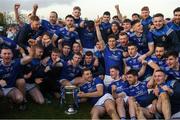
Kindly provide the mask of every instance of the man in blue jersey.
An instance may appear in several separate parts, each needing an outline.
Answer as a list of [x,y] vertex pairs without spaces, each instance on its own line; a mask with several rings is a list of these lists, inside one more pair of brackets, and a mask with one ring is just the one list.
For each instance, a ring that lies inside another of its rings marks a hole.
[[48,94],[57,95],[59,94],[60,87],[59,86],[58,80],[60,79],[60,75],[62,71],[64,66],[65,66],[65,62],[61,59],[60,58],[60,53],[59,49],[55,48],[52,51],[50,56],[46,58],[46,62],[43,63],[45,76],[44,75],[44,79],[43,81],[40,85],[41,90],[44,96],[48,97]]
[[[12,99],[13,102],[19,104],[23,102],[25,98],[24,93],[22,90],[23,86],[24,88],[25,83],[24,79],[18,79],[20,71],[21,71],[21,65],[23,65],[27,64],[32,60],[34,55],[34,51],[32,47],[31,50],[31,51],[28,56],[26,56],[20,59],[12,59],[13,57],[12,49],[4,47],[6,48],[2,48],[1,52],[1,56],[2,60],[0,62],[0,80],[1,90],[4,96],[6,96]],[[17,84],[18,89],[15,87],[16,85]]]
[[152,63],[152,62],[156,64],[161,68],[162,67],[166,64],[165,55],[165,49],[163,45],[161,44],[157,44],[159,45],[156,45],[155,49],[155,53],[146,59],[149,66],[150,65],[151,67]]
[[58,16],[57,12],[53,11],[51,11],[49,17],[49,21],[45,20],[41,20],[41,25],[50,33],[51,33],[52,36],[54,34],[56,30],[60,29],[62,27],[57,23],[58,17]]
[[129,19],[124,19],[123,22],[122,26],[123,28],[123,32],[126,32],[128,34],[129,38],[132,34],[131,28],[132,28],[131,24],[131,20]]
[[72,47],[72,45],[75,41],[80,43],[79,35],[78,34],[75,30],[74,23],[74,17],[71,15],[67,15],[65,18],[65,20],[66,26],[56,31],[52,38],[53,45],[56,46],[57,41],[59,38],[58,44],[61,44],[60,46],[62,46],[62,42],[63,43],[69,43]]
[[90,51],[94,52],[95,43],[96,39],[96,34],[94,25],[94,21],[90,20],[89,21],[85,21],[83,26],[81,26],[81,28],[79,30],[79,35],[82,45],[83,49],[83,53],[87,52],[85,51]]
[[102,65],[103,64],[99,62],[98,58],[94,57],[93,53],[91,51],[87,51],[84,56],[84,59],[82,64],[83,68],[89,68],[91,71],[93,75],[93,77],[100,77],[102,80],[104,76],[104,69]]
[[[140,82],[138,79],[138,72],[135,70],[132,69],[128,71],[126,75],[127,76],[127,80],[130,85],[128,89],[127,88],[125,92],[128,97],[128,102],[130,118],[132,119],[136,119],[136,113],[139,120],[139,117],[145,116],[147,118],[153,118],[153,114],[155,113],[155,109],[156,105],[154,101],[155,97],[152,93],[148,93],[148,91],[147,82]],[[139,112],[138,114],[136,110],[135,112],[136,106],[136,102],[141,106],[140,111],[142,108],[144,112],[142,113],[140,113],[144,115],[139,116]]]
[[82,59],[82,55],[80,53],[76,53],[75,55],[74,53],[72,60],[69,61],[66,66],[63,67],[63,70],[61,74],[60,81],[59,81],[62,86],[68,86],[73,84],[76,85],[80,84],[82,82],[80,77],[82,69],[82,68],[79,63],[80,63],[80,62]]
[[124,93],[125,91],[129,86],[128,82],[127,81],[123,81],[119,74],[119,68],[115,66],[114,66],[110,68],[110,74],[113,80],[109,87],[109,88],[114,99],[116,99],[116,108],[119,115],[121,119],[121,120],[126,119],[126,115],[125,104],[127,102],[127,98],[129,97],[123,95],[123,91]]
[[41,35],[42,35],[45,30],[44,28],[40,26],[40,20],[38,16],[32,16],[31,19],[31,23],[29,24],[27,24],[24,26],[23,27],[18,33],[15,39],[15,40],[20,47],[21,47],[28,52],[29,48],[30,48],[28,42],[28,40],[36,40],[36,38],[37,38]]
[[180,7],[176,7],[178,8],[174,9],[173,13],[174,15],[173,20],[167,23],[168,27],[174,30],[176,33],[178,37],[178,38],[180,42]]
[[138,71],[138,76],[142,78],[142,80],[146,79],[144,77],[150,76],[148,75],[144,76],[146,71],[146,66],[147,66],[145,61],[144,60],[142,61],[138,59],[140,58],[141,54],[140,54],[136,51],[138,50],[136,44],[132,43],[128,43],[128,49],[129,57],[128,57],[124,60],[125,68],[125,73],[129,71],[130,69],[134,69]]
[[174,90],[173,92],[173,88],[172,88],[175,82],[175,81],[170,80],[166,81],[166,77],[165,73],[161,70],[157,70],[156,72],[155,70],[154,76],[154,80],[157,84],[156,88],[154,90],[155,95],[158,96],[158,100],[156,106],[158,112],[163,113],[165,120],[169,120],[171,116],[171,108],[169,96],[173,94]]
[[163,44],[165,47],[165,48],[167,51],[172,50],[179,52],[180,50],[180,41],[178,39],[177,35],[174,30],[168,27],[168,26],[164,24],[164,15],[160,13],[158,13],[153,16],[153,21],[154,29],[151,30],[151,31],[153,35],[154,43],[155,45],[159,44]]
[[152,17],[150,15],[149,7],[148,6],[144,6],[141,10],[141,19],[142,17],[141,23],[143,26],[143,30],[145,33],[149,31],[147,30],[149,30],[151,25],[152,25]]
[[[81,14],[81,8],[79,6],[75,6],[74,5],[72,14],[74,18],[74,22],[76,29],[79,30],[81,22],[83,21],[81,17],[80,18]],[[78,32],[79,32],[80,31],[78,31]]]
[[41,63],[41,58],[43,54],[43,47],[38,45],[33,46],[35,47],[35,53],[34,57],[31,62],[23,66],[22,67],[22,71],[21,71],[23,76],[26,81],[25,87],[24,90],[26,92],[28,92],[35,102],[39,104],[43,104],[44,102],[44,98],[38,87],[37,88],[36,84],[40,84],[43,80],[44,75]]
[[73,55],[71,51],[71,47],[70,44],[66,43],[64,43],[62,47],[62,52],[60,56],[60,58],[66,62],[66,63],[70,60],[72,59]]
[[106,87],[107,86],[111,83],[112,80],[110,76],[110,67],[113,66],[118,66],[120,71],[121,76],[123,72],[123,57],[122,52],[118,49],[116,47],[116,41],[115,36],[111,35],[108,38],[108,42],[106,46],[104,42],[104,41],[101,35],[100,29],[98,23],[99,25],[99,21],[97,18],[96,23],[96,30],[98,39],[102,45],[104,50],[103,52],[104,54],[105,70],[105,77],[104,82]]
[[104,81],[99,78],[93,78],[91,71],[87,68],[84,68],[82,72],[82,77],[85,81],[85,83],[84,84],[80,86],[80,92],[78,94],[79,97],[83,99],[83,101],[87,101],[88,100],[93,106],[92,110],[91,111],[91,118],[94,119],[98,119],[106,112],[107,112],[109,116],[113,119],[119,119],[118,115],[117,115],[115,107],[114,100],[111,94],[107,93],[106,94],[105,88],[103,82]]
[[111,26],[110,21],[111,17],[110,16],[110,12],[109,11],[105,11],[103,14],[102,19],[102,21],[100,25],[99,25],[102,36],[103,39],[106,44],[108,40],[108,36],[110,33]]
[[129,38],[127,33],[125,32],[120,32],[119,35],[119,39],[117,41],[117,48],[121,50],[123,54],[124,59],[125,58],[129,56],[128,51],[128,46]]
[[167,75],[168,75],[168,79],[174,79],[179,81],[180,79],[180,65],[179,60],[178,53],[174,51],[170,51],[166,53],[166,63],[162,68]]
[[133,33],[134,31],[134,35],[129,38],[129,39],[130,42],[134,42],[136,45],[137,43],[138,51],[142,56],[141,55],[140,59],[143,60],[149,56],[154,52],[154,43],[152,35],[153,34],[148,31],[145,34],[145,30],[144,32],[143,27],[139,20],[136,20],[131,22]]

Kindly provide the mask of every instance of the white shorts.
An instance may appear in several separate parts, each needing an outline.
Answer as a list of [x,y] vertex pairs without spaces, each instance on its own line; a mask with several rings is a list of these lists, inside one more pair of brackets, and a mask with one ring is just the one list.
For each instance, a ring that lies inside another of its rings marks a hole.
[[3,95],[6,96],[7,96],[9,92],[10,92],[14,89],[16,88],[14,87],[10,87],[12,88],[2,88]]
[[26,91],[29,91],[36,87],[36,84],[35,83],[29,84],[31,83],[26,83],[25,86]]
[[123,98],[123,99],[126,104],[128,100],[128,96],[127,96]]
[[112,76],[106,75],[105,76],[104,81],[104,85],[107,87],[110,85],[113,80],[111,77]]
[[114,102],[114,99],[112,95],[108,93],[107,93],[101,97],[96,103],[94,106],[104,106],[105,101],[108,100],[113,100]]

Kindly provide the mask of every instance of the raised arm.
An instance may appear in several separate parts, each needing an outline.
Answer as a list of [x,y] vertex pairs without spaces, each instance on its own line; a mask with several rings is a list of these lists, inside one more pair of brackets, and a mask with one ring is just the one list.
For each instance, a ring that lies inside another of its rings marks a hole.
[[105,44],[101,34],[100,27],[99,28],[100,22],[100,18],[98,17],[95,21],[95,25],[97,37],[98,41],[103,44],[104,47],[105,45]]
[[21,58],[21,64],[23,65],[27,64],[32,61],[33,58],[35,54],[35,47],[33,46],[31,46],[29,53],[29,55],[27,56],[23,56],[25,57]]
[[38,4],[34,4],[33,6],[32,15],[35,16],[36,16],[37,11],[38,7]]
[[20,4],[18,3],[17,2],[14,6],[15,20],[16,18],[17,23],[21,26],[23,26],[24,22],[20,19],[19,15],[19,11],[18,11],[20,7]]
[[123,19],[122,14],[120,12],[119,5],[115,5],[115,8],[117,13],[118,19],[122,21]]

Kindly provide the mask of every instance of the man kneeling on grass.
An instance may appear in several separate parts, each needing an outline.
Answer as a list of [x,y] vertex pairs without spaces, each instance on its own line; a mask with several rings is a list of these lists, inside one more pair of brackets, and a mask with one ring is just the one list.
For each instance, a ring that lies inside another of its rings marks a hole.
[[119,119],[116,111],[115,106],[114,100],[111,94],[107,93],[106,94],[105,88],[103,82],[100,78],[93,78],[92,75],[91,71],[87,68],[84,68],[82,72],[82,77],[86,82],[82,85],[80,87],[80,93],[79,91],[78,95],[81,99],[81,102],[87,101],[87,100],[93,105],[94,105],[91,111],[91,118],[94,119],[99,119],[99,117],[103,115],[106,111],[107,112],[109,116],[113,119]]

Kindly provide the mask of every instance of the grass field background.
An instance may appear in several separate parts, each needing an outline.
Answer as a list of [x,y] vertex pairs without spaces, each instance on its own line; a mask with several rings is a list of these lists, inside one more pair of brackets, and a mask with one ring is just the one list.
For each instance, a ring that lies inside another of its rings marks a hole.
[[13,118],[20,119],[90,119],[90,113],[91,107],[88,103],[84,103],[80,105],[80,108],[79,108],[77,113],[73,115],[66,115],[64,112],[64,108],[61,104],[60,106],[59,100],[53,100],[51,104],[47,104],[39,105],[35,103],[31,100],[28,100],[27,106],[27,110],[23,111],[19,111],[17,107],[15,108],[11,108],[12,105],[9,103],[8,103],[6,98],[1,98],[0,103],[0,119],[15,119]]

